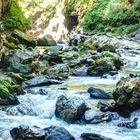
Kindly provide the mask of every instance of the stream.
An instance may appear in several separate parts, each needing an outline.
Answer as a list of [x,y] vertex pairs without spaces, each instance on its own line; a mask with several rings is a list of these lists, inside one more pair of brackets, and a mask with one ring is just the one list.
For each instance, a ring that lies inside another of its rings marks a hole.
[[[118,82],[121,77],[127,77],[130,73],[135,74],[140,74],[140,50],[130,49],[119,49],[118,52],[124,60],[126,64],[118,74],[114,76],[107,75],[102,77],[69,77],[69,79],[64,81],[64,83],[60,85],[53,85],[45,87],[37,87],[26,90],[26,94],[18,96],[20,104],[16,106],[11,106],[7,108],[0,108],[0,140],[12,140],[9,131],[13,128],[23,124],[31,126],[37,126],[43,128],[49,127],[50,125],[62,126],[68,130],[76,139],[76,140],[80,140],[80,135],[83,133],[95,133],[103,135],[111,138],[115,140],[140,140],[140,118],[138,123],[138,129],[131,129],[121,128],[116,125],[116,123],[125,120],[132,120],[135,116],[140,117],[140,110],[136,111],[132,113],[130,118],[124,118],[119,116],[118,119],[114,120],[110,122],[106,122],[97,124],[69,124],[58,118],[56,118],[54,113],[55,109],[55,104],[58,96],[62,94],[69,94],[69,96],[78,96],[84,99],[89,106],[96,107],[99,100],[91,99],[88,94],[84,93],[89,87],[94,86],[102,89],[106,91],[113,91],[117,82]],[[41,90],[43,91],[44,95],[36,94]],[[79,91],[83,91],[80,95]]]

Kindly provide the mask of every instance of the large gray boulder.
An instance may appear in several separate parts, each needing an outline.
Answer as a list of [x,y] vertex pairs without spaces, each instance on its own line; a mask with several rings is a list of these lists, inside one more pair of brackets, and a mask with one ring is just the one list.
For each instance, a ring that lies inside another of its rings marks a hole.
[[87,109],[87,107],[84,100],[80,98],[76,97],[69,97],[64,95],[60,95],[62,96],[58,97],[56,104],[55,115],[60,118],[61,118],[66,121],[69,122],[74,122],[80,120],[84,114]]

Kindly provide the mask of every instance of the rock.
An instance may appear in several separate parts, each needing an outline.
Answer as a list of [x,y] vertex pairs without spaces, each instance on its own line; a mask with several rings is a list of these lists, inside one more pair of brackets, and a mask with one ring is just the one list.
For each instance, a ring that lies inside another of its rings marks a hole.
[[81,136],[82,140],[114,140],[112,139],[98,134],[90,133],[83,133]]
[[56,64],[63,63],[63,61],[61,57],[62,56],[60,56],[56,54],[51,54],[45,53],[41,56],[40,60],[42,61],[43,60],[47,61],[50,65],[55,65]]
[[105,102],[100,102],[102,101],[98,102],[97,108],[98,107],[100,111],[105,112],[109,111],[114,112],[116,111],[114,105],[113,104],[109,104]]
[[127,116],[129,116],[131,112],[140,108],[140,101],[139,103],[140,97],[140,80],[138,77],[137,79],[133,78],[121,78],[121,80],[116,84],[116,88],[114,92],[113,93],[113,97],[115,101],[116,101],[115,106],[117,109],[118,113],[120,113],[120,115]]
[[87,76],[87,71],[88,67],[86,67],[85,65],[81,67],[75,67],[72,71],[72,75],[77,76]]
[[140,77],[140,75],[138,74],[131,74],[133,73],[129,74],[130,79],[131,78],[135,78]]
[[59,79],[63,78],[61,79],[65,78],[68,78],[69,77],[71,72],[69,66],[66,64],[56,64],[58,65],[54,65],[49,68],[46,72],[45,74],[51,78],[57,79],[61,78]]
[[87,110],[84,115],[84,121],[89,124],[96,124],[104,122],[109,122],[113,119],[112,118],[111,114],[103,113],[97,110],[89,109],[91,110]]
[[119,57],[103,57],[105,58],[101,58],[96,60],[92,63],[90,65],[88,69],[88,75],[93,76],[102,76],[104,74],[110,74],[110,72],[119,70],[121,67],[122,65],[123,67],[123,62],[121,58]]
[[116,50],[118,47],[118,45],[113,43],[114,42],[108,41],[103,43],[99,42],[99,44],[100,44],[97,50],[100,52],[107,51],[112,52],[116,52]]
[[38,76],[34,78],[24,82],[23,85],[25,88],[30,87],[44,86],[46,86],[54,84],[61,84],[63,83],[57,80],[49,79],[44,76],[40,75],[41,76]]
[[87,109],[87,107],[84,100],[80,98],[76,97],[70,97],[63,95],[61,95],[57,100],[56,104],[55,115],[58,117],[63,119],[68,122],[72,122],[79,121],[82,117]]
[[138,34],[135,35],[135,40],[140,40],[140,33]]
[[128,121],[122,122],[117,125],[119,127],[123,127],[127,128],[136,129],[137,128],[137,124],[138,118],[134,118],[133,121]]
[[19,40],[20,44],[27,45],[25,46],[31,47],[35,47],[36,45],[36,39],[31,36],[24,33],[18,30],[15,30],[15,31],[11,33],[11,36],[14,38]]
[[90,87],[87,92],[90,93],[90,97],[96,99],[112,99],[113,97],[111,92],[106,92],[100,89],[92,87]]
[[35,127],[31,129],[31,128],[28,127],[30,126],[21,125],[21,126],[13,128],[10,132],[11,136],[12,136],[13,140],[45,140],[45,132],[39,128],[36,127],[35,129]]
[[1,92],[0,95],[0,105],[15,105],[19,104],[18,98],[15,96],[11,94],[7,93],[5,93]]
[[56,126],[53,126],[49,127],[45,129],[44,128],[46,136],[45,140],[75,140],[75,139],[65,128]]
[[47,34],[49,35],[45,35],[43,38],[39,38],[37,41],[37,46],[53,46],[57,45],[56,42],[51,35]]
[[5,61],[7,64],[9,71],[14,72],[28,74],[26,73],[31,73],[33,70],[33,66],[32,62],[34,58],[34,55],[33,57],[32,52],[25,50],[21,50],[17,49],[19,50],[13,50],[9,51],[9,52],[5,57]]

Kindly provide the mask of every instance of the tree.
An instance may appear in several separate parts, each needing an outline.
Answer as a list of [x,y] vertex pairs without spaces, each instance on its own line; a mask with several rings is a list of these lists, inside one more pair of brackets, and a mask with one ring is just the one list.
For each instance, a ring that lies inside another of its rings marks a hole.
[[0,0],[0,16],[2,17],[8,13],[9,13],[12,1],[13,0]]

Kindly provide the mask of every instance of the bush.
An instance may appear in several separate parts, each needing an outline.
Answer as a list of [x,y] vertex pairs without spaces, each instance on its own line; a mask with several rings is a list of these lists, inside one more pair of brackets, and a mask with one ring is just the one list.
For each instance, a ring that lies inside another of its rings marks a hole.
[[31,23],[29,19],[25,18],[24,14],[21,8],[20,8],[17,0],[13,0],[11,4],[10,10],[9,11],[2,19],[4,26],[6,30],[11,30],[18,29],[23,31],[30,27],[31,25]]
[[80,24],[80,26],[84,27],[84,29],[88,31],[92,31],[93,33],[100,32],[112,32],[113,34],[120,35],[127,34],[134,31],[140,27],[140,0],[135,0],[131,3],[127,1],[129,0],[97,0],[95,4],[92,7],[86,14]]

